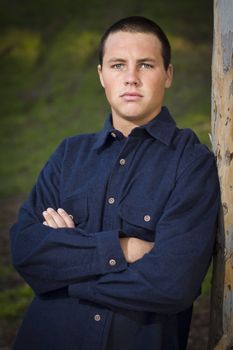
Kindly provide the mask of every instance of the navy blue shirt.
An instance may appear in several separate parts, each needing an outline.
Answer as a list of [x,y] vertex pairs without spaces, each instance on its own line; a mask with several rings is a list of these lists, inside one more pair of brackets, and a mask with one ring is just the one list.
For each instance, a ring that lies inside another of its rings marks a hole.
[[[209,266],[214,243],[219,200],[219,188],[214,156],[189,129],[178,129],[167,108],[163,107],[160,113],[145,126],[136,127],[126,139],[120,131],[113,129],[110,115],[100,133],[81,135],[65,139],[50,158],[41,172],[27,201],[21,208],[18,221],[11,229],[11,241],[13,265],[35,292],[35,297],[28,309],[16,340],[14,349],[21,350],[71,350],[75,349],[84,350],[155,350],[185,349],[188,334],[193,302],[200,292],[201,283]],[[131,264],[127,264],[120,246],[119,237],[135,237],[155,243],[154,248],[141,259]],[[64,209],[74,217],[76,227],[55,229],[44,225],[42,212],[49,207]]]

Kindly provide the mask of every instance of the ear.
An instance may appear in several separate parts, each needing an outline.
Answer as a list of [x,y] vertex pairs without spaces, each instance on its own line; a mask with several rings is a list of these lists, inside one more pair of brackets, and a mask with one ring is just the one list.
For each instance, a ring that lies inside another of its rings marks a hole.
[[99,64],[97,67],[99,77],[102,87],[105,88],[104,81],[103,81],[102,66]]
[[167,77],[166,78],[165,87],[168,88],[171,86],[173,79],[173,68],[172,64],[169,64],[169,65],[166,72]]

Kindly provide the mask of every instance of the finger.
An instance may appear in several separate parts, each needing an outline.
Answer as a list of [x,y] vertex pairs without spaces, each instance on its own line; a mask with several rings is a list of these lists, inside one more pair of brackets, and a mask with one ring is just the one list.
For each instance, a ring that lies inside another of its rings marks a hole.
[[43,225],[48,226],[47,222],[45,221],[44,220]]
[[53,209],[52,208],[48,208],[47,211],[50,215],[56,224],[58,228],[62,228],[67,227],[66,223],[62,216]]
[[48,213],[50,212],[44,211],[42,214],[44,218],[47,225],[48,226],[54,228],[58,228],[58,227],[52,216]]
[[57,212],[59,213],[65,222],[67,226],[67,227],[72,228],[76,227],[75,226],[75,224],[73,220],[73,216],[68,214],[64,209],[60,208],[59,208]]

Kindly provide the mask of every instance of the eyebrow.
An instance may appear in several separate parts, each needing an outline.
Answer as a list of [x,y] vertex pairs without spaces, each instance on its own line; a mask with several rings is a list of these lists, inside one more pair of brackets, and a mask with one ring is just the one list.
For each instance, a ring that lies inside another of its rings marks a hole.
[[[151,62],[155,63],[156,61],[155,59],[148,57],[144,57],[146,58],[138,59],[137,61],[138,63],[145,62]],[[121,58],[112,58],[107,62],[110,63],[121,62],[125,62],[128,60]]]
[[109,60],[108,59],[108,63],[121,62],[126,62],[126,60],[121,58],[113,58]]
[[154,59],[149,57],[145,57],[147,58],[143,58],[136,61],[141,62],[151,62],[155,63],[157,61]]

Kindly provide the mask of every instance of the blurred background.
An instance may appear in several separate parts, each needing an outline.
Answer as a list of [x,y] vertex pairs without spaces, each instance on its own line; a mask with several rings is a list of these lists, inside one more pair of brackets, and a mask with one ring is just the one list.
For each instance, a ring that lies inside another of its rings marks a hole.
[[[194,129],[203,143],[210,147],[208,134],[210,129],[211,56],[213,35],[212,23],[213,17],[212,1],[194,0],[153,1],[149,0],[88,1],[60,0],[55,1],[35,0],[0,0],[0,172],[0,349],[10,349],[23,314],[33,294],[31,290],[13,270],[10,261],[8,233],[9,227],[16,219],[18,208],[29,192],[39,171],[49,156],[65,136],[96,131],[102,128],[103,122],[109,111],[104,94],[97,77],[97,44],[104,30],[110,25],[122,17],[134,15],[144,15],[157,22],[166,31],[172,46],[172,62],[174,66],[174,82],[172,87],[167,93],[166,104],[180,127],[188,127]],[[189,350],[206,348],[208,325],[208,308],[211,271],[203,284],[203,295],[196,303],[189,344]]]

